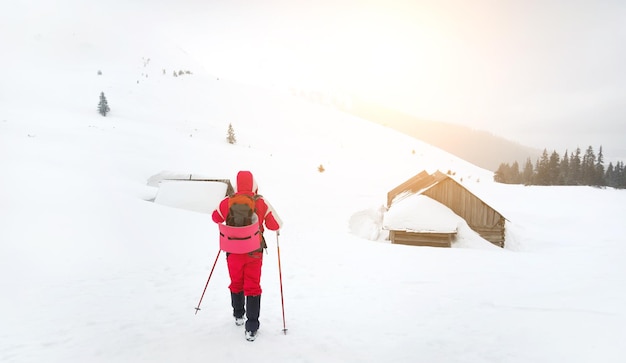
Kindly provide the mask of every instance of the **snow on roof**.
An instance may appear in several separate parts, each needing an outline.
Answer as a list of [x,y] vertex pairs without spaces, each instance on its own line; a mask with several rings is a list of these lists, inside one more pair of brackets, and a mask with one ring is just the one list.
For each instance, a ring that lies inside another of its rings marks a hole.
[[211,213],[218,205],[221,200],[226,196],[227,184],[220,182],[185,180],[162,180],[159,184],[159,189],[154,201],[155,203],[177,208],[203,213]]
[[383,220],[383,228],[390,230],[403,230],[419,232],[453,232],[457,231],[458,225],[462,218],[456,214],[446,206],[424,195],[413,194],[394,203],[385,214]]

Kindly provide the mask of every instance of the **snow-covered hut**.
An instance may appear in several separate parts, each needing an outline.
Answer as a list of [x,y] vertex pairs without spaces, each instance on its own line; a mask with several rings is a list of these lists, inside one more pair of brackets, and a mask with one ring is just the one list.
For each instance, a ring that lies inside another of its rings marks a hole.
[[234,190],[229,179],[220,179],[194,174],[185,174],[169,172],[164,171],[151,177],[148,181],[148,186],[158,187],[157,194],[153,200],[155,203],[177,208],[203,213],[211,213],[223,197],[233,194]]
[[[505,218],[499,213],[451,177],[438,171],[432,174],[422,171],[390,191],[387,196],[387,207],[389,212],[403,200],[414,195],[420,195],[425,196],[441,204],[465,220],[471,229],[475,231],[486,240],[499,247],[503,247],[505,240]],[[443,229],[436,234],[431,234],[430,239],[428,233],[434,233],[426,226],[422,226],[420,231],[398,225],[387,226],[390,231],[390,238],[393,243],[398,243],[426,245],[431,241],[439,241],[446,236],[441,236],[439,232],[446,233],[449,239],[455,235],[450,231]],[[423,215],[417,215],[411,211],[406,217],[408,222],[427,217]],[[431,205],[424,205],[423,209],[427,213],[435,207]],[[432,223],[427,218],[423,223]]]

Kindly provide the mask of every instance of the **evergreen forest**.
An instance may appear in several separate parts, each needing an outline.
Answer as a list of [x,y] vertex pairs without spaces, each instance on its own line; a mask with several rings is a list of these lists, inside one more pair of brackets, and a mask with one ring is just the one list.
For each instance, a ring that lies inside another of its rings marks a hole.
[[545,148],[541,157],[534,163],[528,158],[522,169],[516,161],[511,165],[502,162],[494,174],[494,180],[499,183],[533,185],[584,185],[602,187],[626,188],[626,170],[621,160],[615,164],[611,163],[605,168],[603,153],[601,145],[597,154],[590,145],[583,154],[579,148],[570,154],[566,151],[562,158],[555,150],[550,155]]

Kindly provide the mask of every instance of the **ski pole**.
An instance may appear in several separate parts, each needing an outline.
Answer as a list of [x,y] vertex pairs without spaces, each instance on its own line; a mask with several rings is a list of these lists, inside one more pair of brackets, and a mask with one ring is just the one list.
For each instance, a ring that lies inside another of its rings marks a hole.
[[221,253],[221,249],[220,249],[215,259],[215,261],[212,268],[208,278],[202,294],[199,301],[198,306],[194,309],[196,310],[195,315],[200,309],[200,305],[207,288],[212,275],[217,262],[220,254]]
[[285,320],[284,300],[283,293],[282,277],[281,262],[280,255],[279,238],[279,232],[277,229],[276,233],[277,247],[278,256],[279,278],[280,284],[281,302],[282,310],[283,328],[283,332],[286,336],[287,330]]

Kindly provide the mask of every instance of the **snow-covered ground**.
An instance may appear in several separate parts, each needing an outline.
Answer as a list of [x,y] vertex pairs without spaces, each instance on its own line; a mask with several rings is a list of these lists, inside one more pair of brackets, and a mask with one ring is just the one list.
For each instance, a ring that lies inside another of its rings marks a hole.
[[[149,31],[139,29],[125,39],[123,29],[112,28],[82,33],[79,25],[71,29],[9,21],[14,39],[6,42],[0,64],[4,70],[0,91],[0,362],[223,362],[228,361],[287,362],[624,362],[626,331],[626,239],[622,230],[626,209],[626,191],[585,187],[526,187],[494,184],[490,173],[425,144],[382,127],[280,94],[218,80],[172,43],[151,38]],[[279,237],[268,232],[269,247],[264,262],[260,338],[248,343],[230,315],[227,267],[221,254],[197,316],[195,309],[218,251],[217,227],[208,214],[151,202],[159,190],[147,182],[160,174],[193,173],[213,178],[232,178],[241,169],[251,170],[258,179],[260,192],[270,201],[286,224]],[[459,236],[451,249],[390,245],[381,229],[387,192],[419,171],[454,170],[454,176],[507,218],[507,249],[495,248],[457,220]],[[287,332],[284,336],[277,255],[279,241]],[[112,112],[104,118],[95,111],[101,90],[106,94]],[[232,122],[238,141],[236,145],[226,144],[226,130]],[[187,68],[194,74],[172,77],[172,71]]]

